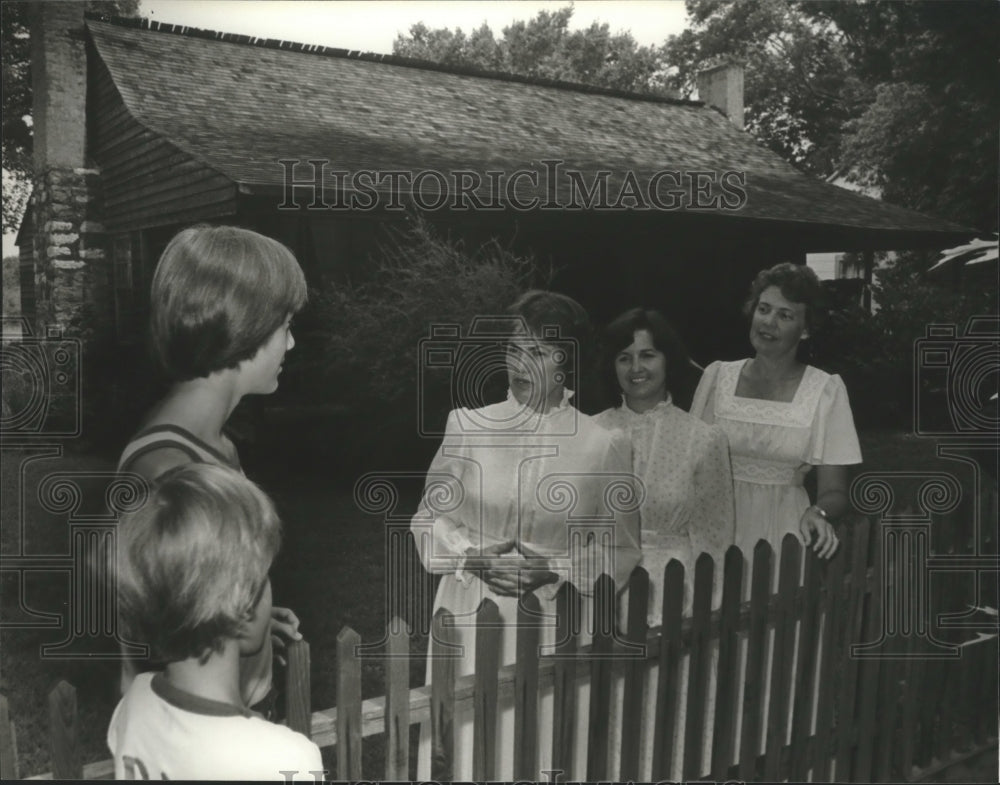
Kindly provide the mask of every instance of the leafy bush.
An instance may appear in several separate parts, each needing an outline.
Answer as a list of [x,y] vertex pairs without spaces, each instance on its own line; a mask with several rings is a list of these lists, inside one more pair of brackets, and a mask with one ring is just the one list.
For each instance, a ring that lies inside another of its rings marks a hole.
[[354,286],[333,286],[310,292],[310,319],[316,328],[301,337],[302,349],[289,355],[289,371],[316,381],[308,386],[322,395],[324,405],[337,404],[350,415],[341,419],[340,445],[350,444],[353,465],[375,457],[397,457],[400,443],[416,442],[418,405],[443,422],[451,403],[448,385],[434,384],[434,389],[421,389],[419,340],[430,337],[432,324],[456,324],[466,331],[475,316],[501,314],[526,288],[547,286],[554,272],[541,266],[532,258],[520,257],[493,240],[472,251],[416,216],[381,245],[371,264],[370,278]]
[[[959,337],[971,316],[997,314],[997,287],[957,290],[928,281],[925,272],[932,263],[928,253],[911,252],[901,254],[887,267],[876,270],[872,290],[877,309],[872,315],[856,304],[841,304],[831,312],[828,323],[816,342],[814,360],[818,365],[843,376],[851,397],[852,410],[860,427],[911,428],[913,421],[913,402],[916,385],[922,385],[922,395],[937,394],[941,391],[926,389],[928,381],[914,364],[915,343],[926,336],[928,324],[954,324]],[[947,404],[942,397],[942,413]]]

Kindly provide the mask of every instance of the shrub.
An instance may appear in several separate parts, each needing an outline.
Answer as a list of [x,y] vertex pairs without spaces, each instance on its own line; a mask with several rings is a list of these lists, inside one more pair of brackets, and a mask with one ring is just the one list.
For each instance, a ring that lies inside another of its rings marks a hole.
[[349,411],[347,440],[354,462],[397,457],[400,444],[416,442],[418,405],[430,410],[442,424],[452,401],[446,384],[433,383],[433,389],[420,389],[419,341],[429,336],[433,324],[458,324],[466,331],[475,316],[501,314],[526,288],[548,286],[554,271],[542,267],[533,258],[518,256],[494,240],[470,251],[462,241],[445,236],[418,216],[382,244],[373,260],[369,280],[354,286],[327,287],[310,293],[310,319],[316,327],[303,341],[302,350],[289,354],[289,370],[316,381],[311,387],[322,392],[325,404],[339,403]]
[[[955,324],[959,337],[971,316],[997,313],[996,287],[958,290],[929,281],[925,274],[932,262],[928,253],[910,252],[901,254],[888,266],[876,271],[872,291],[878,309],[871,315],[855,304],[842,304],[831,312],[829,320],[815,347],[815,362],[825,369],[842,375],[848,388],[856,421],[860,427],[889,427],[909,429],[912,425],[915,385],[922,385],[922,396],[944,392],[926,389],[927,381],[914,364],[915,343],[926,335],[928,324]],[[947,403],[942,397],[942,412]]]

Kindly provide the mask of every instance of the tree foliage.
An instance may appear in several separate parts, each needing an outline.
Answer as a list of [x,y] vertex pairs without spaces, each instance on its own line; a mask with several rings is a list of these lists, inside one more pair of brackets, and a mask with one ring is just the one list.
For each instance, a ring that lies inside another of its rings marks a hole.
[[584,31],[569,31],[572,7],[540,12],[533,20],[508,25],[499,37],[485,24],[468,34],[459,29],[430,29],[420,23],[395,41],[394,53],[423,59],[637,91],[692,96],[700,70],[724,61],[745,62],[745,119],[748,130],[777,154],[818,177],[839,176],[878,188],[887,201],[945,217],[982,230],[996,230],[1000,97],[997,74],[1000,4],[990,0],[686,0],[689,27],[657,48],[638,46],[629,33],[610,34],[607,24],[593,24]]
[[[29,2],[5,0],[0,6],[0,57],[2,61],[2,157],[4,198],[2,211],[4,232],[16,230],[27,199],[32,173],[32,82],[30,57]],[[138,0],[87,0],[87,11],[118,16],[136,16],[138,8]]]
[[668,83],[683,95],[693,92],[697,70],[718,61],[737,60],[746,62],[746,120],[748,129],[781,156],[820,176],[843,174],[855,181],[878,187],[887,201],[940,215],[986,231],[997,228],[997,159],[1000,95],[996,71],[1000,6],[991,0],[845,2],[841,0],[686,0],[691,26],[665,44],[660,53],[669,71]]
[[593,23],[584,30],[570,31],[573,7],[565,7],[552,12],[542,11],[530,21],[518,21],[504,28],[499,38],[485,23],[467,35],[462,29],[430,29],[421,23],[411,26],[408,35],[398,35],[393,47],[394,54],[452,65],[464,65],[534,77],[568,81],[629,91],[663,92],[664,87],[659,74],[660,62],[654,47],[639,46],[629,32],[611,33],[608,24]]
[[[294,361],[307,363],[310,355],[316,358],[316,367],[304,369],[314,378],[329,380],[331,386],[319,385],[327,398],[333,388],[339,401],[357,406],[409,404],[419,386],[418,351],[421,339],[427,339],[430,323],[454,324],[466,331],[474,317],[483,314],[501,314],[525,289],[550,283],[553,272],[531,258],[518,256],[494,240],[476,248],[467,248],[463,242],[444,235],[417,214],[383,243],[371,261],[368,279],[359,284],[324,288],[311,294],[311,309],[320,327],[313,337],[318,341],[313,352],[298,352]],[[337,380],[346,378],[358,380],[348,387],[338,387]]]

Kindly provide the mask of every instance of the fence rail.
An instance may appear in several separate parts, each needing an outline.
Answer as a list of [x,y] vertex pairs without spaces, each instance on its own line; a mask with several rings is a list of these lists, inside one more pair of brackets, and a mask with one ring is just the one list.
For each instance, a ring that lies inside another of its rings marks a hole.
[[[517,663],[499,663],[495,604],[485,599],[477,614],[476,673],[456,679],[453,657],[434,659],[431,686],[409,688],[409,635],[401,618],[392,619],[387,631],[384,696],[361,699],[361,638],[348,627],[337,636],[337,707],[313,712],[309,700],[310,649],[305,641],[290,645],[286,675],[287,722],[322,746],[337,746],[337,779],[410,779],[410,725],[428,721],[432,730],[432,780],[450,780],[456,716],[471,711],[474,727],[473,762],[475,780],[495,778],[499,751],[495,746],[498,701],[512,694],[515,707],[514,776],[535,780],[540,739],[551,745],[553,767],[569,771],[576,730],[575,683],[588,678],[591,693],[585,774],[588,780],[644,779],[638,739],[652,733],[652,780],[670,779],[681,756],[683,779],[745,780],[841,781],[918,780],[948,763],[997,744],[997,636],[945,623],[981,600],[981,591],[955,571],[935,575],[919,569],[919,554],[885,550],[880,529],[859,518],[854,525],[837,527],[844,550],[828,562],[818,559],[789,534],[777,555],[761,541],[747,560],[734,546],[725,554],[721,608],[711,609],[714,561],[704,553],[695,564],[692,616],[681,618],[684,565],[672,560],[662,575],[663,613],[659,626],[646,628],[647,575],[638,567],[629,584],[629,616],[618,626],[614,583],[606,575],[594,586],[595,637],[585,646],[568,633],[568,619],[579,610],[577,590],[566,583],[558,596],[559,643],[553,655],[539,656],[538,626],[526,622],[538,601],[530,595],[524,602],[525,623],[517,631]],[[50,695],[52,772],[41,777],[105,778],[113,774],[110,760],[81,767],[75,733],[75,691],[63,682]],[[16,776],[16,744],[5,698],[0,700],[0,750],[4,776]],[[385,736],[384,764],[381,771],[362,771],[361,740],[374,735]],[[554,690],[553,732],[540,733],[537,695],[550,687]],[[447,650],[450,614],[441,610],[433,618],[431,648]],[[655,725],[643,729],[644,701],[655,700]],[[658,664],[658,680],[651,694],[643,686],[647,667]],[[613,680],[624,679],[620,711],[612,712]],[[616,657],[638,641],[647,644],[642,658]],[[687,711],[678,745],[673,741],[682,697]],[[679,683],[684,660],[690,674],[685,695]],[[772,592],[774,561],[778,561],[777,592]],[[702,761],[705,735],[712,736],[708,754]],[[744,601],[744,572],[749,579],[749,601]],[[706,724],[711,696],[715,720]],[[927,595],[924,607],[913,598]],[[624,629],[623,640],[610,632]]]

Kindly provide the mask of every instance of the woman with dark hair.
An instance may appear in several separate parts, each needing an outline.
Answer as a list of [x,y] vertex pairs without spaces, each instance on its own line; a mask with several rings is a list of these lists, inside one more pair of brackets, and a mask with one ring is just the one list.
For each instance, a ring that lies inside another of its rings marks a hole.
[[[139,430],[122,452],[117,470],[135,473],[151,482],[171,468],[191,462],[215,463],[242,471],[235,446],[224,432],[230,414],[245,395],[275,392],[285,355],[294,345],[290,321],[307,301],[305,278],[293,254],[278,241],[240,227],[199,225],[180,231],[167,245],[154,272],[151,293],[151,339],[154,356],[172,384],[168,392],[149,412]],[[267,716],[273,712],[271,643],[241,661],[241,688],[246,705]],[[272,632],[298,639],[298,619],[290,609],[272,608]],[[126,689],[140,663],[123,660],[122,685]]]
[[[642,482],[644,497],[640,507],[642,558],[650,579],[648,622],[652,628],[661,625],[664,567],[675,558],[685,567],[684,613],[691,614],[695,560],[704,551],[712,556],[716,564],[713,607],[721,603],[721,565],[725,551],[735,540],[732,480],[727,441],[721,428],[707,424],[673,404],[674,391],[689,363],[685,349],[666,319],[658,311],[635,308],[616,318],[605,331],[605,366],[623,395],[621,405],[598,414],[595,421],[610,430],[622,430],[631,440],[634,473]],[[682,667],[674,746],[674,771],[665,773],[680,778],[683,764],[683,732],[686,713],[687,657]],[[651,730],[655,722],[655,700],[648,699],[640,740],[642,780],[653,778]],[[710,760],[715,681],[705,695],[706,732],[702,760],[702,771]],[[647,696],[655,695],[658,667],[654,662],[647,670]]]
[[[611,369],[623,403],[596,415],[595,420],[606,429],[625,431],[632,445],[634,471],[644,485],[645,496],[640,509],[643,563],[657,587],[664,567],[672,557],[684,562],[688,578],[684,607],[690,611],[694,560],[704,551],[719,559],[734,539],[732,478],[726,438],[721,428],[709,425],[673,405],[673,389],[689,361],[679,338],[660,312],[635,308],[623,314],[610,324],[605,333],[605,367]],[[650,597],[650,625],[660,624],[662,594],[654,588]]]
[[[735,492],[737,544],[748,557],[759,539],[766,539],[778,553],[785,533],[794,533],[824,559],[832,556],[839,544],[830,521],[848,510],[846,465],[861,463],[861,453],[843,380],[799,360],[803,344],[820,326],[821,287],[815,273],[809,267],[783,263],[761,272],[756,278],[745,310],[750,317],[750,341],[755,351],[753,358],[734,362],[715,362],[707,367],[695,395],[691,413],[724,429],[730,444]],[[815,467],[817,474],[817,499],[812,505],[803,484],[804,477]]]
[[[540,641],[545,652],[555,643],[555,597],[562,583],[569,580],[584,596],[581,619],[592,619],[588,598],[599,574],[608,573],[623,587],[639,558],[639,535],[629,447],[625,439],[607,432],[571,404],[573,379],[588,345],[589,319],[580,305],[570,298],[553,292],[529,291],[510,308],[512,330],[506,346],[506,371],[510,389],[506,401],[476,409],[458,408],[449,413],[443,442],[429,469],[424,495],[411,526],[423,565],[429,572],[442,574],[433,609],[446,608],[456,617],[454,632],[464,652],[455,676],[472,674],[475,666],[475,613],[485,598],[497,604],[501,623],[499,646],[500,666],[515,662],[517,610],[524,596],[533,592],[541,604]],[[513,780],[514,697],[500,695],[496,725],[496,769],[488,779]],[[454,779],[472,780],[473,718],[471,709],[457,712],[454,721],[458,734],[451,773]],[[539,742],[530,780],[545,780],[551,757],[551,739]],[[429,726],[422,727],[417,778],[426,779],[431,775]],[[552,728],[552,687],[539,692],[539,728]],[[586,738],[586,713],[579,712],[577,738]],[[566,779],[582,779],[586,771],[565,772]],[[576,749],[575,759],[582,762],[586,750]]]

